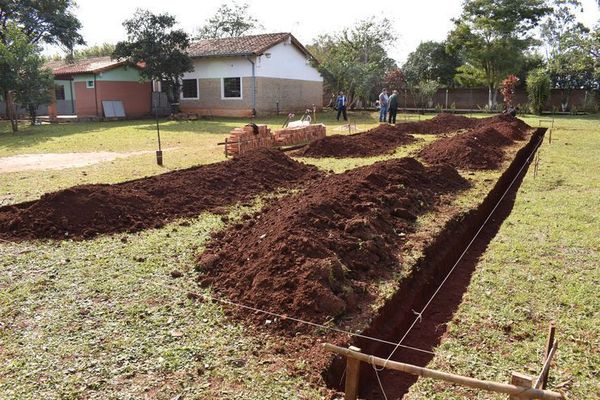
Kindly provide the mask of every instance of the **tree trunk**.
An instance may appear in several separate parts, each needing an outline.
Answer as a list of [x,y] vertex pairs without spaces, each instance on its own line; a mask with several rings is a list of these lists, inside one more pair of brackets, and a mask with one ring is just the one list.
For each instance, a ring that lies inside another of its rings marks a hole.
[[489,84],[488,87],[488,105],[490,109],[491,110],[495,108],[497,104],[497,91],[494,84]]
[[11,127],[13,132],[14,133],[18,132],[18,121],[15,108],[13,100],[12,95],[9,91],[5,91],[4,95],[6,103],[6,113],[11,123]]
[[31,124],[31,126],[35,126],[36,125],[37,113],[37,107],[32,104],[31,103],[28,107],[30,116]]

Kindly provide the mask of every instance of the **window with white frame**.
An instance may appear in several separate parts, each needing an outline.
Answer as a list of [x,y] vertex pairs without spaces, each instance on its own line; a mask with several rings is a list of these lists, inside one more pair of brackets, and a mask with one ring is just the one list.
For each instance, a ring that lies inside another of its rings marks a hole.
[[182,82],[182,98],[185,99],[197,99],[198,97],[198,80],[196,79],[183,79]]
[[242,99],[242,86],[240,77],[228,77],[222,79],[222,97],[225,99]]
[[95,81],[93,80],[87,80],[86,83],[86,87],[89,88],[94,88],[95,86]]

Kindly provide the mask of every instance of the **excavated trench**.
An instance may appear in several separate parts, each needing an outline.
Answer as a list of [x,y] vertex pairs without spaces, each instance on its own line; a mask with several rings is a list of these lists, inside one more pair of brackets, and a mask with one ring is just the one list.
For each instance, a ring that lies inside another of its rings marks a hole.
[[[462,258],[451,275],[424,314],[421,322],[416,324],[404,341],[404,345],[432,351],[439,345],[448,324],[461,302],[479,258],[484,252],[503,222],[511,212],[518,189],[527,171],[534,152],[543,138],[546,128],[540,128],[535,131],[528,144],[519,150],[511,163],[479,206],[449,221],[434,241],[425,249],[424,254],[413,270],[413,274],[402,282],[396,293],[383,307],[363,334],[396,343],[403,336],[415,319],[415,311],[421,311],[445,277],[461,256],[488,216],[492,215]],[[388,399],[401,399],[418,377],[396,371],[381,371],[379,376]],[[363,363],[360,375],[360,397],[375,400],[384,398],[372,366]],[[324,374],[325,382],[333,389],[343,391],[343,377],[346,361],[337,356]],[[403,348],[398,348],[391,360],[426,366],[432,359],[433,355]],[[387,358],[394,346],[360,339],[352,343],[366,353]]]

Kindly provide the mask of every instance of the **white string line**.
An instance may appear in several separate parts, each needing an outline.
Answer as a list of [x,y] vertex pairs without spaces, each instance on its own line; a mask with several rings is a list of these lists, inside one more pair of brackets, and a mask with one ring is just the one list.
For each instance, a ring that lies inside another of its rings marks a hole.
[[[221,303],[240,308],[280,318],[282,320],[289,320],[303,324],[352,336],[377,342],[394,346],[398,343],[357,333],[355,333],[341,329],[313,322],[300,319],[301,318],[292,317],[274,312],[261,309],[224,299],[211,296],[207,294],[194,292],[193,294],[205,298],[203,299]],[[407,345],[401,345],[403,348],[431,355],[435,355],[434,352]],[[153,285],[167,289],[183,289],[161,284],[156,282],[152,282]]]
[[498,201],[467,246],[439,286],[419,313],[411,325],[402,337],[397,343],[397,346],[395,347],[387,358],[384,364],[379,370],[383,370],[391,358],[412,330],[418,321],[422,320],[422,315],[432,302],[450,276],[456,268],[462,259],[483,229],[498,207],[521,174],[524,168],[529,164],[531,159],[537,152],[540,146],[543,142],[543,138],[540,138],[536,146],[533,151],[526,160]]

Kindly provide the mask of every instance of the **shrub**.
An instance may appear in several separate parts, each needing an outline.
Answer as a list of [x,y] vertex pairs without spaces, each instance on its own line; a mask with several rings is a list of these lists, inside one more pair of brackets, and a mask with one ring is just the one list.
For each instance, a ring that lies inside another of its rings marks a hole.
[[531,111],[536,114],[541,114],[543,108],[550,95],[551,83],[549,75],[542,69],[537,69],[530,72],[527,77],[526,82]]

